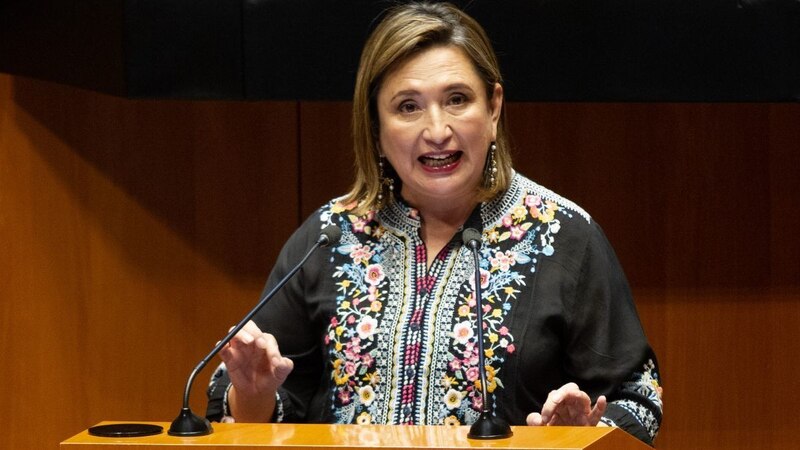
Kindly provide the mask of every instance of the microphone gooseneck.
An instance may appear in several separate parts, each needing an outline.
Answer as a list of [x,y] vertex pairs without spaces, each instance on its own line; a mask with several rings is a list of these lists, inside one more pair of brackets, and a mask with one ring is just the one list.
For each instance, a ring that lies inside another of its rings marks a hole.
[[237,325],[232,328],[229,332],[194,369],[188,378],[184,393],[182,409],[178,416],[171,424],[168,434],[176,436],[198,436],[210,434],[213,430],[210,423],[206,418],[198,416],[192,412],[189,406],[189,399],[192,385],[197,375],[222,349],[255,315],[299,270],[316,250],[321,247],[325,247],[337,244],[341,236],[341,231],[336,225],[329,225],[321,231],[317,239],[298,264],[293,267],[259,302]]
[[482,408],[480,416],[470,428],[467,438],[476,439],[498,439],[510,437],[513,433],[508,423],[502,419],[494,415],[489,403],[486,370],[484,357],[485,353],[483,331],[483,310],[480,267],[480,258],[481,234],[473,228],[467,228],[462,233],[462,239],[464,243],[472,252],[475,270],[474,276],[476,309],[477,313],[477,334],[479,358],[479,371],[481,384]]

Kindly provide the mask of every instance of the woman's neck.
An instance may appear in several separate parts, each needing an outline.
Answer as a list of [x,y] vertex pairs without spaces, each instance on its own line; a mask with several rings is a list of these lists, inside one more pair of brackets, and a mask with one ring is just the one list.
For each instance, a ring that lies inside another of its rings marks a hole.
[[423,241],[427,249],[428,263],[429,267],[437,254],[448,244],[455,234],[465,223],[478,203],[475,199],[466,199],[462,201],[448,201],[442,200],[408,203],[419,211],[421,222],[420,237]]
[[452,228],[457,229],[464,224],[478,203],[473,196],[468,198],[452,199],[429,198],[431,199],[406,199],[409,205],[413,207],[419,212],[423,225],[446,229]]
[[464,224],[478,203],[476,193],[463,194],[448,198],[421,196],[418,195],[410,196],[403,192],[403,198],[406,203],[418,211],[423,222],[435,227],[452,228],[456,229]]

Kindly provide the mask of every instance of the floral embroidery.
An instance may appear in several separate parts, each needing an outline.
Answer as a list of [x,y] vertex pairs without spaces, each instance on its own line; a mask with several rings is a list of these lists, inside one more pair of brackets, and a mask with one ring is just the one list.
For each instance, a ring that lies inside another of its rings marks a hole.
[[[336,267],[334,277],[342,280],[337,282],[337,314],[332,317],[324,341],[329,346],[332,357],[332,378],[334,382],[334,393],[335,403],[342,408],[356,401],[367,408],[376,400],[376,387],[382,379],[375,366],[374,351],[377,346],[376,334],[379,330],[383,296],[388,284],[385,273],[376,256],[381,250],[380,246],[373,243],[340,244],[335,250],[346,257],[346,263]],[[380,232],[380,228],[372,219],[372,215],[361,218],[352,215],[347,218],[351,225],[351,230],[365,234]],[[366,410],[357,416],[357,423],[371,423],[373,417]],[[332,209],[343,211],[339,203],[335,203]]]
[[461,423],[457,417],[453,416],[448,416],[444,421],[444,425],[453,426],[457,426],[461,425]]
[[[342,240],[331,252],[336,269],[333,275],[337,293],[335,314],[331,317],[324,340],[331,358],[332,406],[335,420],[340,423],[386,423],[467,424],[474,422],[482,408],[474,287],[474,269],[470,251],[458,244],[443,250],[427,269],[425,247],[418,235],[419,213],[397,201],[380,212],[357,216],[349,213],[353,206],[334,202],[321,211],[321,228],[335,222],[342,230]],[[571,217],[570,210],[585,214],[572,204],[561,202],[547,191],[517,176],[503,203],[513,198],[514,203],[484,204],[482,214],[494,214],[494,219],[485,222],[480,262],[485,358],[489,399],[494,403],[496,390],[503,389],[503,364],[516,350],[512,333],[504,322],[540,257],[554,255],[556,237],[560,229],[559,213]]]
[[358,417],[355,422],[360,425],[364,425],[371,424],[372,422],[372,418],[369,413],[365,412],[362,412]]
[[[484,231],[484,239],[488,245],[483,246],[480,271],[480,280],[483,296],[483,326],[486,339],[484,351],[487,374],[487,390],[490,394],[503,385],[500,375],[505,358],[515,352],[514,338],[503,323],[512,306],[520,287],[527,283],[523,268],[530,266],[530,271],[535,270],[535,260],[531,256],[542,254],[549,256],[554,253],[553,244],[560,225],[555,216],[560,207],[552,200],[543,200],[540,195],[527,194],[499,221]],[[450,417],[469,419],[483,408],[478,363],[478,347],[474,333],[476,317],[474,293],[474,279],[470,277],[456,307],[456,323],[452,330],[453,343],[449,350],[450,358],[441,384],[446,390],[440,415],[442,423]]]
[[[418,237],[420,215],[415,210],[401,205],[359,217],[347,213],[355,206],[334,202],[320,210],[320,229],[335,223],[343,231],[340,243],[330,249],[330,261],[336,269],[332,275],[336,298],[324,337],[329,364],[332,421],[339,423],[409,423],[458,425],[472,423],[478,417],[480,381],[475,329],[474,268],[470,252],[458,245],[438,255],[430,271],[424,270],[426,252]],[[489,400],[495,402],[502,385],[504,362],[517,353],[510,323],[505,320],[541,259],[558,252],[556,241],[562,225],[576,214],[591,222],[591,218],[576,205],[516,174],[506,195],[481,206],[483,241],[479,282],[483,291],[484,323]],[[634,417],[653,437],[658,430],[662,406],[662,391],[654,361],[649,361],[620,390],[613,406],[626,417]],[[285,398],[277,395],[279,421]],[[614,425],[614,420],[604,416],[603,422]],[[223,415],[226,411],[227,398],[223,395]]]
[[642,372],[634,373],[630,381],[623,383],[623,391],[639,394],[647,398],[653,406],[657,409],[657,413],[639,402],[629,399],[616,400],[612,403],[617,405],[628,411],[647,431],[651,438],[651,440],[655,438],[659,430],[660,417],[663,406],[662,399],[663,390],[660,384],[658,374],[655,369],[655,362],[651,359],[644,364]]

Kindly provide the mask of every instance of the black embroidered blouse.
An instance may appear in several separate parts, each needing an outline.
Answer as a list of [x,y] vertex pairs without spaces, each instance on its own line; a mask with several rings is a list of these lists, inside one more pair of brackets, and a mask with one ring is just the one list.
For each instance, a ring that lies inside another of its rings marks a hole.
[[[417,211],[400,201],[360,217],[350,213],[351,206],[334,200],[310,217],[286,244],[267,283],[267,290],[299,260],[325,226],[336,223],[343,232],[338,246],[317,252],[285,288],[255,317],[259,328],[275,335],[283,354],[294,360],[295,368],[279,392],[275,420],[299,422],[406,424],[470,424],[478,417],[481,403],[474,291],[474,263],[469,251],[456,235],[430,265],[419,233],[420,219]],[[525,424],[527,414],[540,411],[549,392],[573,381],[593,399],[605,394],[610,403],[602,421],[622,428],[645,442],[652,443],[661,421],[662,402],[657,363],[640,324],[624,273],[600,227],[580,207],[516,173],[510,188],[503,196],[479,206],[466,225],[482,230],[481,277],[487,383],[496,414],[517,425]],[[207,417],[219,421],[227,414],[226,393],[230,383],[222,364],[211,379]]]

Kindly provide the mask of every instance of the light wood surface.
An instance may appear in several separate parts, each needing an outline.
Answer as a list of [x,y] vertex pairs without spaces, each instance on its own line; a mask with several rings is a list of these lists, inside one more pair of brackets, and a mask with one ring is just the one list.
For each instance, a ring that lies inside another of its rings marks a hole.
[[[61,443],[61,450],[83,450],[109,448],[141,449],[168,446],[172,448],[230,449],[267,448],[302,450],[375,449],[387,450],[414,449],[440,450],[470,448],[528,449],[589,449],[640,450],[650,448],[617,428],[597,427],[513,427],[513,436],[507,439],[489,440],[467,439],[468,427],[420,426],[285,424],[214,424],[214,434],[190,438],[169,436],[166,432],[154,436],[131,438],[105,438],[93,436],[85,431]],[[154,423],[167,429],[170,423]]]

